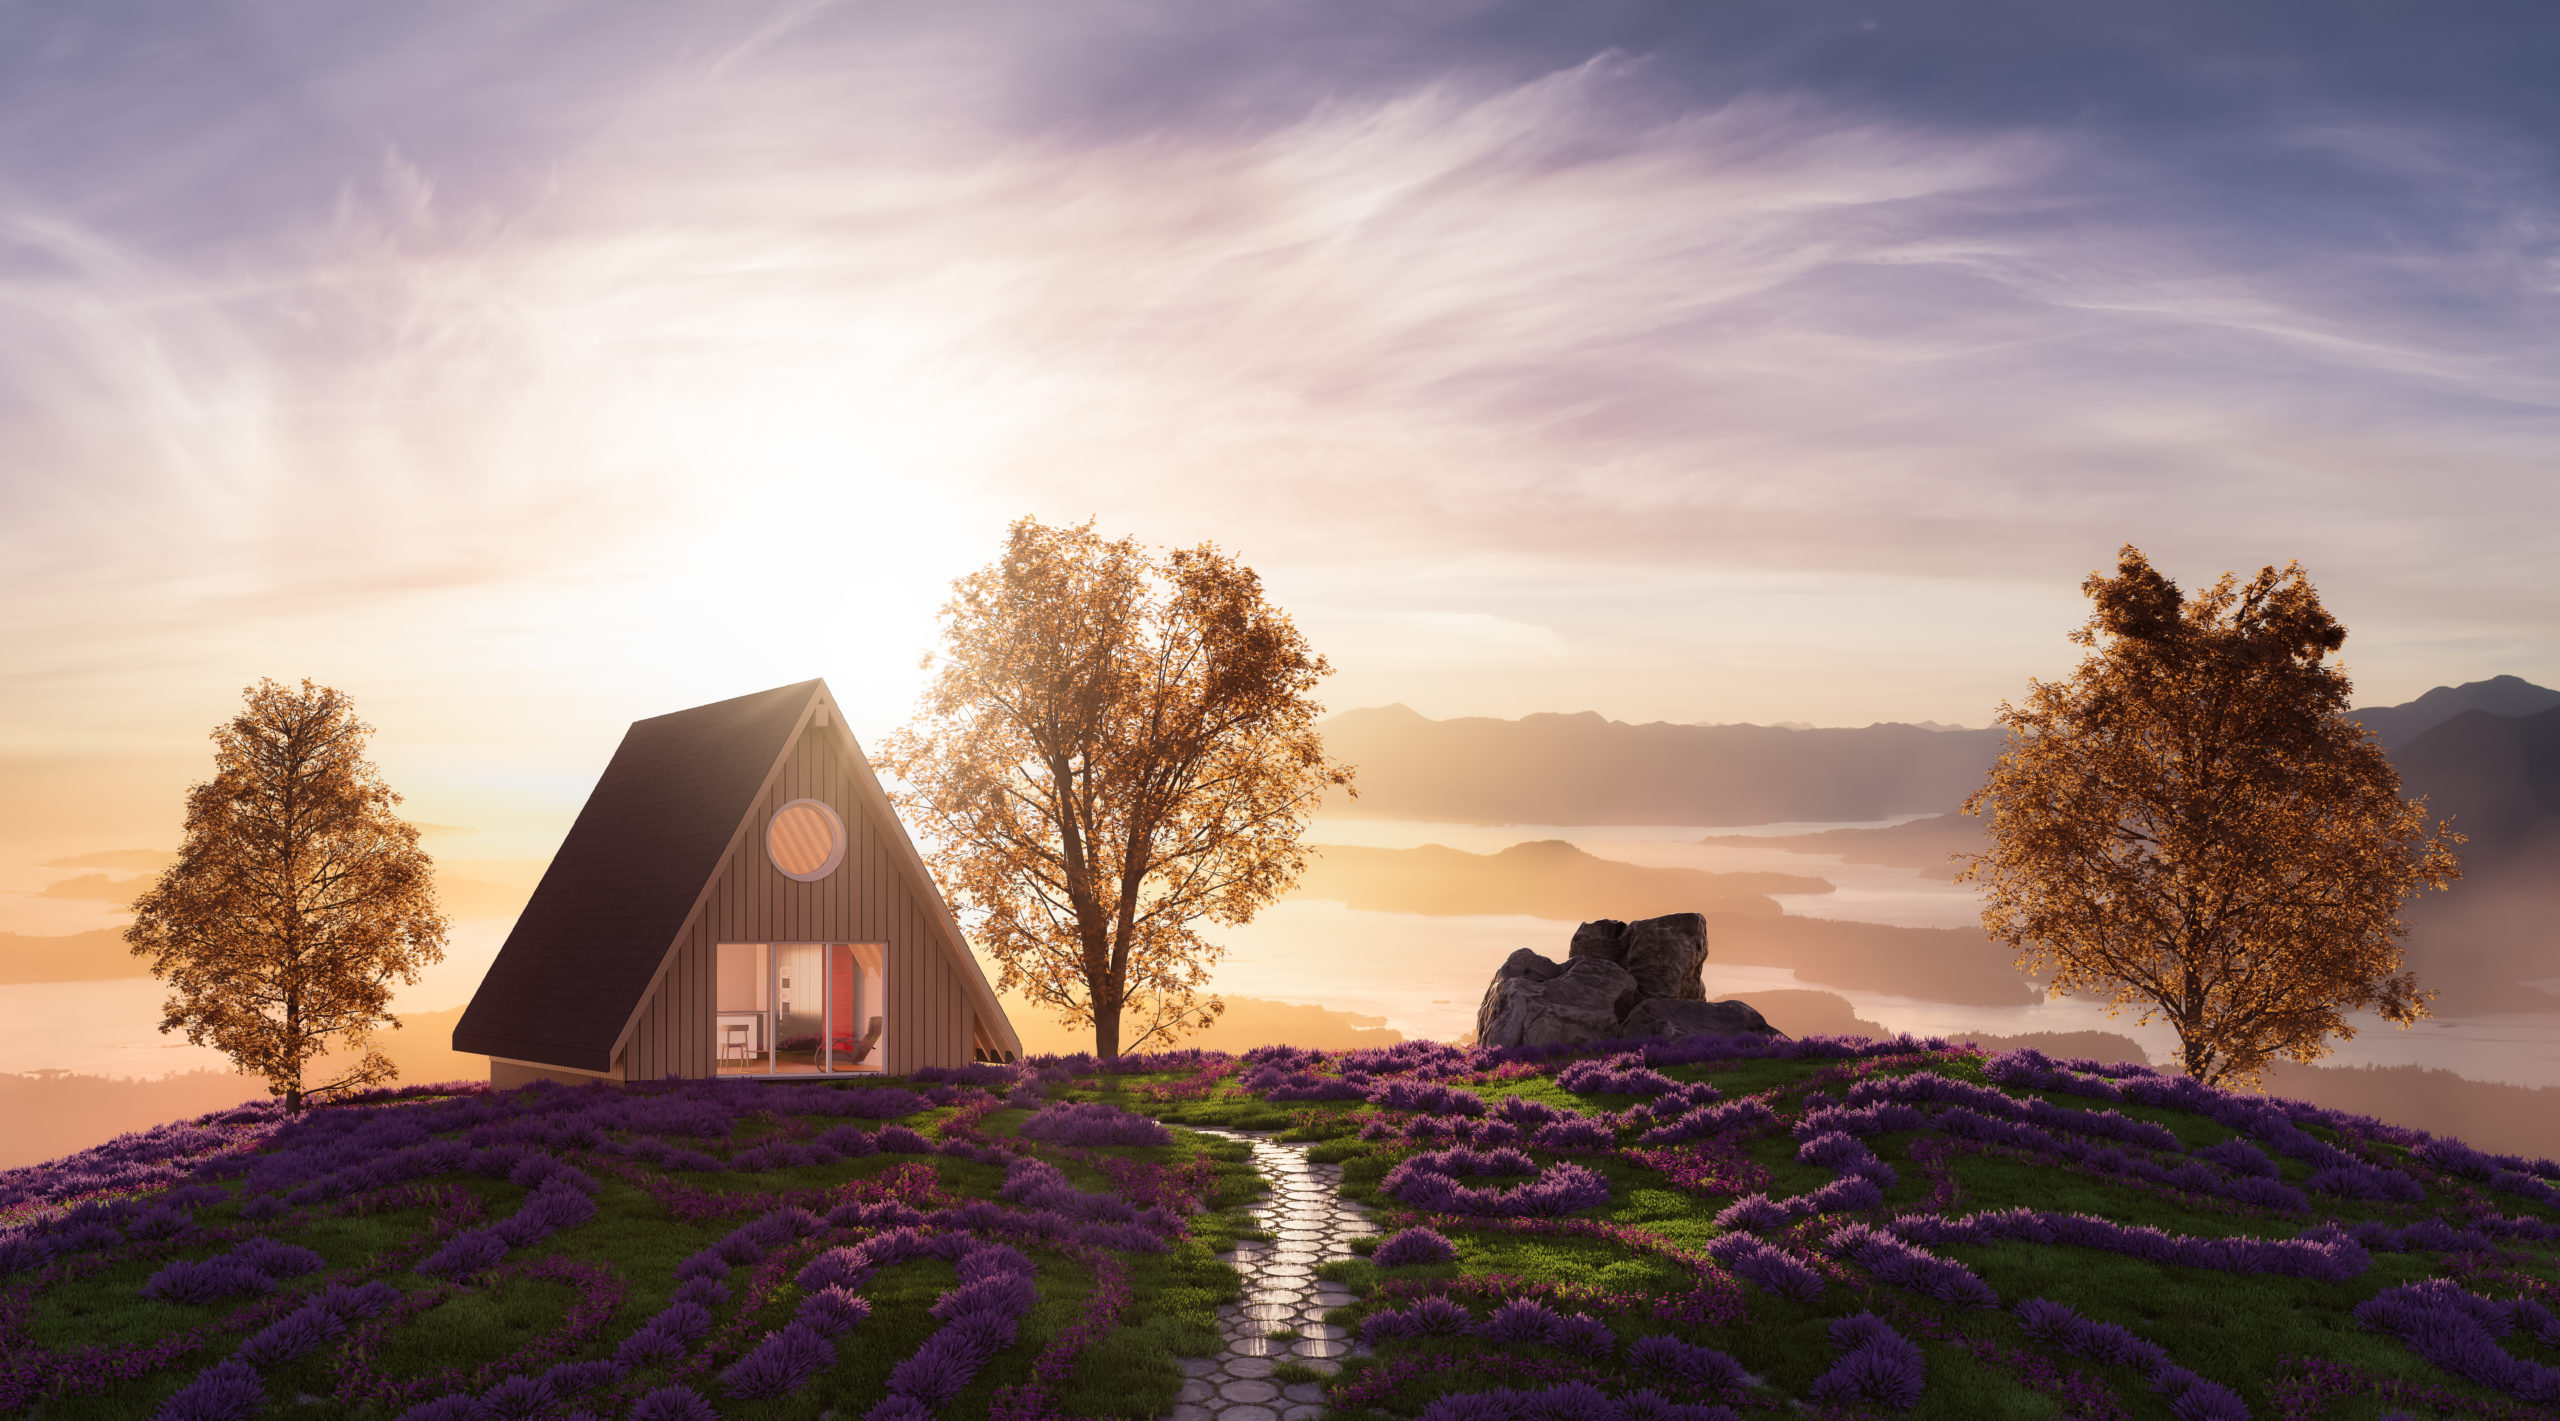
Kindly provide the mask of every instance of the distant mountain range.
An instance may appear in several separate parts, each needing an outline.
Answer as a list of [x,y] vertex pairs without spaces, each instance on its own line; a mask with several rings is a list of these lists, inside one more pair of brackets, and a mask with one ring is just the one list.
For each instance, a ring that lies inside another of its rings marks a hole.
[[1388,818],[1557,825],[1627,824],[1753,825],[1782,822],[1854,822],[1944,811],[1981,782],[2003,739],[1998,730],[1931,729],[1909,724],[1881,724],[1860,729],[1797,729],[1752,725],[1625,724],[1592,713],[1531,715],[1518,720],[1469,718],[1435,721],[1399,705],[1342,712],[1321,724],[1329,752],[1359,767],[1359,799],[1336,812]]
[[[1858,822],[1949,812],[1984,780],[2005,732],[1893,722],[1853,728],[1623,723],[1592,713],[1431,720],[1401,704],[1343,712],[1322,722],[1329,752],[1358,766],[1360,798],[1333,811],[1370,817],[1489,823],[1741,826],[1801,822]],[[2487,830],[2500,776],[2531,760],[2530,733],[2501,730],[2498,723],[2531,721],[2560,706],[2560,692],[2504,675],[2460,686],[2435,688],[2410,703],[2351,711],[2393,754],[2414,786],[2433,779],[2471,803]]]
[[[1708,837],[1822,858],[1909,867],[1943,880],[1978,841],[1979,826],[1952,811],[1982,780],[2001,743],[1999,730],[1934,731],[1903,723],[1824,731],[1755,726],[1626,725],[1592,714],[1433,721],[1397,706],[1344,713],[1324,723],[1330,750],[1359,766],[1362,798],[1350,812],[1391,818],[1532,825],[1657,824],[1734,825],[1924,817],[1887,828],[1826,830],[1797,835]],[[2560,692],[2503,675],[2352,713],[2389,749],[2407,794],[2426,796],[2433,819],[2451,818],[2470,841],[2460,849],[2466,877],[2451,893],[2423,895],[2410,906],[2407,960],[2447,1015],[2560,1010],[2560,714]],[[1949,932],[1926,953],[1915,930],[1770,918],[1729,896],[1742,885],[1667,881],[1648,869],[1614,874],[1521,848],[1486,858],[1445,850],[1349,853],[1310,874],[1297,892],[1394,912],[1527,912],[1567,918],[1671,910],[1666,894],[1715,918],[1718,961],[1765,960],[1798,967],[1805,979],[1841,987],[1983,1001],[2007,966],[1974,931]],[[1965,999],[1904,979],[1932,961],[1959,966]]]
[[2437,687],[2410,702],[2395,706],[2366,708],[2349,712],[2350,717],[2361,722],[2389,750],[2397,750],[2434,728],[2472,711],[2503,718],[2529,716],[2560,706],[2560,691],[2545,688],[2511,675],[2500,676],[2455,687]]

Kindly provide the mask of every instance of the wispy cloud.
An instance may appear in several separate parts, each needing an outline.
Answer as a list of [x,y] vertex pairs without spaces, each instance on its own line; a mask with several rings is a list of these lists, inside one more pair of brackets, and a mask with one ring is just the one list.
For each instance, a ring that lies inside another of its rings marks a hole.
[[[312,15],[282,26],[218,5],[189,13],[183,65],[106,22],[25,19],[0,76],[0,397],[0,589],[20,633],[0,655],[27,724],[180,675],[218,684],[321,663],[426,706],[463,678],[522,704],[567,695],[643,706],[843,666],[893,716],[941,589],[1021,510],[1239,547],[1334,629],[1348,686],[1437,678],[1450,700],[1542,694],[1558,656],[1674,718],[1979,718],[2031,639],[2054,643],[2077,576],[2132,539],[2189,575],[2301,555],[2395,676],[2555,670],[2549,578],[2560,262],[2547,130],[2526,95],[2374,80],[2373,56],[2422,36],[2324,37],[2309,14],[2233,27],[2228,54],[2183,58],[2178,6],[2086,35],[2049,16],[2017,21],[2015,54],[1971,44],[1985,17],[1965,6],[1871,20],[1822,6],[1694,23],[1673,5],[1598,19],[1510,7],[1032,7],[914,12],[791,3],[741,15],[563,4]],[[1793,626],[1794,586],[1885,601],[1819,648],[1951,667],[1928,705],[1791,662],[1731,606]],[[1402,663],[1409,627],[1453,627],[1436,670]]]

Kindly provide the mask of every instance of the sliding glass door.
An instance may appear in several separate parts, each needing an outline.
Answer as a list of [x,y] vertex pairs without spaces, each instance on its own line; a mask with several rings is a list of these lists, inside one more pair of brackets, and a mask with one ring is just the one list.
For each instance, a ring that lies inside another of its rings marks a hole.
[[717,944],[713,1036],[716,1073],[727,1075],[833,1074],[880,1071],[885,1057],[885,950],[883,944]]

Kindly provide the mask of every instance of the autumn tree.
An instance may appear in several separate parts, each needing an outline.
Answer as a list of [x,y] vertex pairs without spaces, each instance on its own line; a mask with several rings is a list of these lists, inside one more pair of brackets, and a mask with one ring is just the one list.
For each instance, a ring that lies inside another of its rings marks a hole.
[[1241,925],[1285,891],[1304,867],[1304,823],[1327,788],[1349,785],[1351,770],[1324,757],[1311,690],[1330,668],[1264,595],[1256,574],[1208,544],[1159,556],[1128,540],[1104,541],[1086,525],[1056,529],[1027,518],[1014,523],[1000,560],[958,581],[940,616],[945,650],[914,722],[884,743],[883,766],[904,783],[897,804],[932,844],[936,879],[999,968],[1000,986],[1057,1011],[1068,1026],[1091,1023],[1099,1056],[1164,1043],[1215,1018],[1224,1003],[1198,994],[1221,950],[1196,931],[1198,921]]
[[1985,930],[2019,951],[2019,967],[2046,980],[2051,995],[2088,991],[2173,1025],[2184,1070],[2204,1084],[2254,1081],[2276,1056],[2307,1062],[2327,1054],[2326,1038],[2354,1036],[2346,1011],[2366,1009],[2404,1027],[2425,1014],[2431,997],[2401,965],[2401,902],[2459,876],[2450,822],[2429,828],[2424,802],[2400,799],[2398,778],[2380,746],[2344,714],[2351,688],[2345,671],[2329,659],[2346,638],[2298,564],[2264,569],[2243,585],[2232,573],[2190,599],[2128,545],[2114,577],[2093,573],[2083,586],[2094,612],[2071,640],[2091,649],[2068,682],[2034,682],[2024,707],[2001,706],[2006,749],[1964,810],[1985,818],[1989,844],[1958,875],[1983,886]]
[[[224,1051],[245,1072],[263,1077],[289,1113],[299,1113],[307,1096],[388,1081],[397,1070],[368,1044],[375,1029],[400,1025],[388,1009],[390,980],[415,983],[422,967],[442,959],[446,930],[416,830],[392,812],[400,800],[363,756],[370,727],[357,720],[345,695],[305,680],[298,691],[264,680],[244,693],[245,709],[214,731],[215,775],[189,790],[180,857],[134,905],[137,917],[124,939],[172,988],[160,1029]],[[361,1056],[347,1069],[319,1085],[305,1085],[305,1071],[333,1039]]]

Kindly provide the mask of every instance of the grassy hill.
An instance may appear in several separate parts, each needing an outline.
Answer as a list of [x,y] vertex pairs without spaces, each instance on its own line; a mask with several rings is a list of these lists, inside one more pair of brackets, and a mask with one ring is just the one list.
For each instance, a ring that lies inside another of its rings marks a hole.
[[1185,1357],[1220,1345],[1211,1319],[1242,1281],[1217,1255],[1249,1230],[1258,1181],[1243,1145],[1187,1126],[1279,1130],[1331,1163],[1388,1233],[1367,1255],[1321,1266],[1354,1300],[1329,1318],[1367,1343],[1341,1366],[1281,1363],[1280,1380],[1323,1384],[1334,1415],[1446,1421],[1716,1421],[1799,1409],[1830,1417],[2528,1417],[2560,1401],[2560,1164],[2482,1155],[2452,1141],[2310,1106],[2200,1089],[2142,1068],[1928,1041],[1661,1041],[1619,1055],[1464,1049],[1417,1041],[1371,1050],[1176,1054],[1114,1063],[1069,1057],[853,1085],[690,1082],[612,1090],[415,1088],[282,1120],[267,1104],[224,1112],[0,1177],[0,1410],[54,1418],[851,1417],[1154,1416],[1172,1409]]

